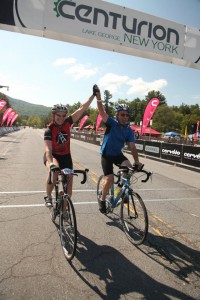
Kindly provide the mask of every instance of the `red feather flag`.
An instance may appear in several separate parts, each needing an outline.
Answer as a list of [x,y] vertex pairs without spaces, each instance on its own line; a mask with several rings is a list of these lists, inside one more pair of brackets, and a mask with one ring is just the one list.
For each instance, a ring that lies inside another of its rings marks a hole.
[[152,118],[155,111],[160,102],[161,101],[157,98],[152,98],[148,103],[145,109],[145,110],[143,118],[141,133],[142,136],[144,132],[145,132],[145,130],[149,123]]
[[87,115],[86,115],[81,119],[79,127],[79,132],[83,127],[84,123],[85,123],[89,116]]

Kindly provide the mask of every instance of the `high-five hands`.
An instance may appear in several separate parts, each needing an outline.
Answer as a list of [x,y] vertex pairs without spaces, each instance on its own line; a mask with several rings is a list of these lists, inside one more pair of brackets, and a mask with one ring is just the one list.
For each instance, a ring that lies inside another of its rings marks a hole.
[[93,87],[93,95],[96,96],[97,96],[97,93],[101,94],[100,93],[99,87],[95,84]]

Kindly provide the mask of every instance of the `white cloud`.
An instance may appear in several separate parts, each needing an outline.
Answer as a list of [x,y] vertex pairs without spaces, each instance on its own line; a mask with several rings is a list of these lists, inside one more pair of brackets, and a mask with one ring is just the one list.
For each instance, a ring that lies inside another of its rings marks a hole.
[[130,79],[127,75],[123,75],[123,76],[117,74],[111,73],[107,73],[98,81],[98,85],[102,88],[110,91],[110,93],[117,93],[121,92],[122,88],[125,89],[125,85],[127,85],[132,86],[127,90],[126,94],[129,95],[133,94],[138,95],[144,95],[153,90],[160,90],[164,87],[167,86],[167,82],[165,79],[161,79],[150,82],[146,82],[141,78],[134,79]]
[[88,78],[95,75],[97,73],[98,69],[99,68],[92,68],[87,66],[83,64],[76,64],[77,60],[75,58],[71,57],[69,58],[60,58],[54,61],[53,65],[56,66],[69,65],[73,65],[71,66],[65,70],[65,74],[72,75],[75,80],[78,80],[82,78]]
[[92,76],[96,75],[97,71],[98,73],[98,68],[89,68],[86,66],[82,64],[77,64],[65,70],[65,74],[72,75],[75,80],[78,80],[82,78],[88,78]]
[[122,85],[126,83],[129,79],[129,77],[125,75],[126,76],[122,76],[112,73],[107,73],[98,81],[98,85],[102,87],[103,89],[108,90],[109,90],[110,93],[117,93],[120,89]]
[[200,100],[200,95],[194,95],[193,99],[194,98],[196,100]]
[[62,58],[56,59],[53,63],[54,66],[60,66],[68,64],[72,64],[76,63],[77,60],[75,58],[71,57],[67,58]]
[[141,78],[137,78],[139,79],[134,79],[127,81],[127,85],[128,85],[132,86],[128,89],[127,94],[129,95],[133,94],[140,95],[146,95],[149,91],[156,90],[160,90],[166,86],[167,86],[168,83],[167,82],[165,79],[161,79],[150,82],[146,82]]

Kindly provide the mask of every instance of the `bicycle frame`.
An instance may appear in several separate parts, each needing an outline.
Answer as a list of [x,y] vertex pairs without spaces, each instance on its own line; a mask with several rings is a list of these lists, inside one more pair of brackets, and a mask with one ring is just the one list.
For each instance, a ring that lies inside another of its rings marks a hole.
[[[112,199],[111,207],[114,208],[118,206],[120,198],[124,198],[122,197],[127,194],[128,195],[130,188],[130,178],[126,178],[121,175],[121,179],[123,182],[123,186],[122,184],[121,190],[117,196],[115,198],[114,195],[114,188],[117,183],[113,183],[112,187],[111,188],[111,195],[113,196]],[[116,175],[114,176],[119,176],[117,175]]]

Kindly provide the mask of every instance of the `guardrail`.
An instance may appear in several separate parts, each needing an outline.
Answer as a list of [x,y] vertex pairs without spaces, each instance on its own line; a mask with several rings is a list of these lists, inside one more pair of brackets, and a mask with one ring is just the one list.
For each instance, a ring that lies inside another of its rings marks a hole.
[[[196,168],[199,173],[200,171],[200,156],[200,146],[198,145],[194,146],[192,145],[176,144],[164,142],[160,142],[143,140],[136,140],[135,144],[139,154],[144,154],[142,155],[148,156],[166,161],[173,162],[177,164],[183,165],[192,166]],[[71,138],[98,145],[101,145],[103,138],[103,134],[89,134],[85,133],[71,132]],[[128,147],[126,147],[126,151],[130,151]]]
[[0,127],[0,136],[2,136],[11,132],[18,130],[20,130],[20,128],[18,127]]

